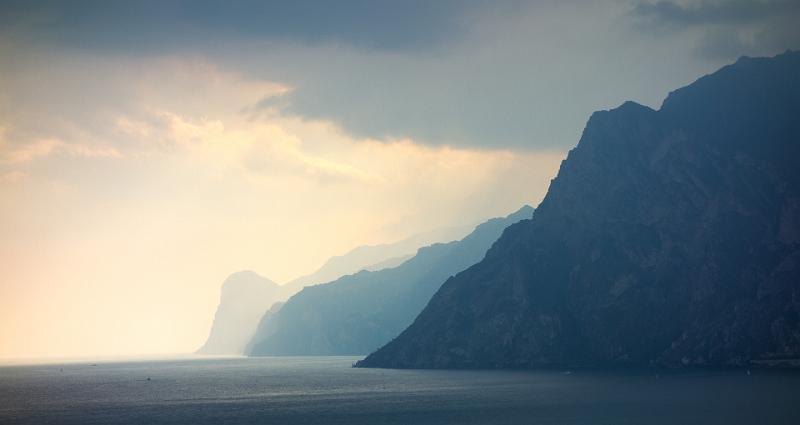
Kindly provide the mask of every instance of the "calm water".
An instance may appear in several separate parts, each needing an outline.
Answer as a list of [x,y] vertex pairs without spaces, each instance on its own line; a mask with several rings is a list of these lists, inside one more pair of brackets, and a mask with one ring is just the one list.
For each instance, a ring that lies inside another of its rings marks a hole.
[[800,424],[800,376],[796,373],[755,371],[749,376],[743,371],[671,373],[666,374],[609,372],[435,371],[411,371],[356,369],[349,367],[356,357],[308,358],[202,359],[137,362],[0,367],[0,424],[31,423],[86,424],[208,423],[311,424],[727,424]]

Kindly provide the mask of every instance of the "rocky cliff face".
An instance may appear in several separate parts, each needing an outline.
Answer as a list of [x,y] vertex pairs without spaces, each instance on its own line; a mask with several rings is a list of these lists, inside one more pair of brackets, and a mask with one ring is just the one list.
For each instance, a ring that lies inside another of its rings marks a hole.
[[482,261],[447,281],[409,328],[387,345],[360,362],[358,366],[413,368],[531,367],[591,365],[744,365],[755,361],[800,358],[800,52],[788,52],[773,58],[745,58],[670,94],[659,111],[629,102],[614,110],[593,113],[576,148],[570,152],[533,218],[508,228]]
[[242,271],[230,275],[223,283],[221,291],[220,303],[216,312],[208,340],[196,353],[201,354],[242,354],[247,344],[255,332],[261,318],[265,311],[281,297],[281,287],[275,283],[251,271]]
[[375,350],[405,329],[422,309],[439,286],[450,276],[481,260],[488,249],[508,225],[530,217],[534,209],[526,206],[508,217],[490,220],[480,225],[463,240],[421,248],[414,257],[393,268],[374,272],[364,271],[346,276],[329,283],[307,287],[287,301],[277,313],[270,315],[263,321],[251,345],[250,355],[337,355],[364,354]]

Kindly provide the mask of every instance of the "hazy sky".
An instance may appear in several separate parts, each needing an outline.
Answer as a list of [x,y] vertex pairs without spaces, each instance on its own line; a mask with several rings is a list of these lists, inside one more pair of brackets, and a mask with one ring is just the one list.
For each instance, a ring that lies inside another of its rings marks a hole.
[[539,203],[567,150],[574,146],[590,113],[631,99],[657,108],[668,92],[743,55],[769,55],[800,46],[800,1],[540,1],[536,2],[420,1],[363,1],[222,2],[3,1],[0,5],[0,356],[59,356],[189,352],[200,346],[208,333],[221,282],[231,272],[248,268],[279,282],[313,271],[326,259],[361,244],[388,242],[430,229],[476,222]]

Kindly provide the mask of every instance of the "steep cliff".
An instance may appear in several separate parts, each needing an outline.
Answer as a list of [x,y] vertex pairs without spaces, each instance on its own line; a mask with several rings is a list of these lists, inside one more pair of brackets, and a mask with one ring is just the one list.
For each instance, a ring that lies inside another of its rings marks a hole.
[[250,355],[339,355],[368,353],[387,342],[410,324],[442,282],[452,275],[481,260],[488,249],[506,226],[532,216],[533,209],[526,206],[508,217],[490,220],[476,227],[474,231],[462,240],[421,248],[414,257],[393,268],[373,272],[365,271],[346,276],[329,283],[307,287],[287,301],[276,314],[271,314],[253,339]]
[[281,287],[275,283],[251,271],[241,271],[231,275],[223,282],[219,306],[216,311],[209,336],[206,342],[196,353],[201,354],[242,354],[247,344],[255,332],[260,319],[266,310],[281,297]]
[[670,94],[658,111],[628,101],[615,110],[593,113],[576,148],[572,149],[532,219],[510,226],[481,262],[445,282],[408,330],[358,364],[363,367],[426,368],[542,367],[565,365],[736,365],[800,357],[800,52],[788,52],[773,58],[745,58]]

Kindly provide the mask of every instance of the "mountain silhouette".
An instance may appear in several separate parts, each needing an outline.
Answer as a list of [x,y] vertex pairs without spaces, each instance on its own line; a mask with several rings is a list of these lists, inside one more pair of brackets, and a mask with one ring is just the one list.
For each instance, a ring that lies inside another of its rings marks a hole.
[[232,274],[223,282],[219,306],[215,314],[210,333],[206,342],[196,353],[201,354],[242,354],[247,344],[255,332],[260,319],[267,308],[280,298],[281,287],[270,280],[250,271],[241,271]]
[[440,242],[446,242],[459,239],[468,233],[470,229],[468,226],[453,226],[434,230],[417,234],[396,242],[376,245],[365,245],[357,247],[342,255],[332,257],[313,273],[299,277],[283,285],[284,291],[290,296],[306,286],[329,282],[346,275],[355,273],[362,270],[370,270],[375,271],[396,266],[412,256],[421,247]]
[[509,227],[482,261],[445,282],[412,325],[391,342],[357,364],[363,367],[420,368],[513,368],[604,365],[725,366],[784,362],[800,358],[800,52],[787,52],[772,58],[744,58],[669,94],[659,111],[631,102],[612,110],[593,113],[578,144],[569,154],[532,219]]
[[295,279],[281,286],[251,271],[243,271],[232,274],[224,281],[220,303],[217,309],[208,340],[196,353],[200,354],[229,355],[247,353],[252,348],[251,339],[258,329],[268,325],[263,321],[279,310],[283,302],[306,286],[323,283],[363,270],[375,271],[398,266],[410,258],[419,247],[435,242],[453,240],[466,233],[468,228],[456,226],[438,229],[418,234],[393,243],[359,246],[342,255],[332,257],[313,273]]
[[271,315],[263,321],[251,344],[250,355],[333,355],[364,354],[376,349],[407,327],[446,278],[480,260],[505,227],[532,215],[533,209],[527,206],[505,218],[492,219],[476,227],[474,231],[460,241],[436,244],[419,249],[416,255],[396,267],[379,271],[364,271],[343,277],[329,283],[307,287],[289,299],[277,313]]

